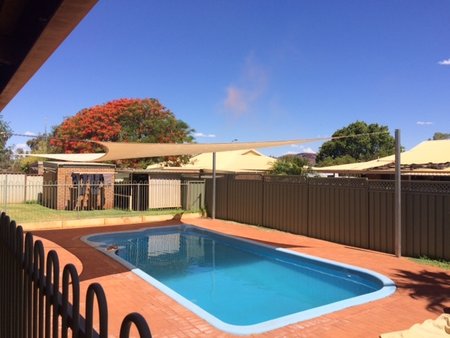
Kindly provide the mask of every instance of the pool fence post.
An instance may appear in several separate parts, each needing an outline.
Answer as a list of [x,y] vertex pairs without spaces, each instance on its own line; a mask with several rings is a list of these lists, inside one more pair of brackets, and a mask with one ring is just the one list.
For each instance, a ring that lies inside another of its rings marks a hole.
[[396,128],[395,133],[395,254],[397,257],[401,257],[401,157],[400,134],[400,130]]
[[216,152],[213,152],[212,157],[212,178],[213,182],[212,193],[212,208],[211,215],[212,219],[215,219],[216,215]]

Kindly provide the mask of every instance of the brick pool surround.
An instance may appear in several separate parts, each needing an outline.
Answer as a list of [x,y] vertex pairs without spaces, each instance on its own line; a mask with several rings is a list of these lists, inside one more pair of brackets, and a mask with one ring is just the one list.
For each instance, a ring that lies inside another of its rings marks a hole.
[[[436,318],[445,308],[450,306],[450,275],[449,271],[429,266],[420,265],[405,258],[397,258],[392,255],[362,249],[258,227],[217,220],[203,219],[197,219],[186,222],[202,227],[223,233],[258,241],[278,247],[285,247],[291,250],[366,268],[385,275],[392,279],[399,287],[396,293],[384,299],[353,307],[254,336],[263,337],[376,337],[381,333],[403,329],[429,318]],[[46,243],[46,249],[56,248],[60,255],[63,263],[78,259],[83,269],[81,276],[83,293],[90,282],[98,282],[103,285],[108,299],[110,317],[111,337],[117,332],[122,318],[129,312],[137,311],[144,315],[149,323],[154,337],[228,337],[233,335],[218,330],[150,285],[121,265],[82,242],[79,238],[92,233],[132,230],[150,226],[157,226],[183,223],[177,220],[143,225],[124,225],[113,227],[91,228],[49,231],[34,231],[35,234],[51,241]]]

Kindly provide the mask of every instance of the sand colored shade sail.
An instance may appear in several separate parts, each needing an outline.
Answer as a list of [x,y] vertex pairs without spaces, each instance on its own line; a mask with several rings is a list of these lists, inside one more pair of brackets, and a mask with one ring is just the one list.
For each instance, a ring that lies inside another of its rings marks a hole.
[[258,142],[253,142],[239,143],[241,142],[225,143],[197,144],[193,143],[181,144],[172,144],[166,143],[160,144],[140,143],[96,142],[108,149],[105,155],[97,160],[100,161],[107,161],[125,159],[167,156],[186,155],[194,155],[202,153],[208,153],[235,150],[251,149],[282,146],[286,145],[306,143],[322,140],[324,139],[304,139],[302,140],[276,141]]
[[[410,166],[409,171],[414,172],[420,172],[439,173],[450,172],[450,144],[450,140],[434,140],[422,142],[410,150],[401,153],[401,166]],[[370,171],[372,172],[378,169],[384,171],[388,170],[393,171],[392,165],[395,163],[395,156],[393,155],[392,155],[366,162],[354,163],[324,167],[318,167],[312,168],[316,171],[321,172],[350,173],[362,173]],[[431,165],[442,165],[442,168],[437,169],[428,167]]]
[[27,154],[27,156],[34,157],[49,159],[70,162],[91,162],[97,160],[105,155],[105,153],[95,153],[73,154],[37,154],[31,153],[33,154]]
[[327,140],[331,138],[314,138],[310,139],[303,139],[283,141],[247,142],[219,143],[200,144],[194,143],[175,144],[173,143],[136,143],[114,142],[95,142],[106,148],[106,153],[90,154],[30,154],[30,156],[76,162],[83,162],[90,161],[97,162],[121,160],[166,156],[189,155],[195,155],[203,153],[209,153],[236,150],[252,149],[283,146],[295,144],[301,144]]

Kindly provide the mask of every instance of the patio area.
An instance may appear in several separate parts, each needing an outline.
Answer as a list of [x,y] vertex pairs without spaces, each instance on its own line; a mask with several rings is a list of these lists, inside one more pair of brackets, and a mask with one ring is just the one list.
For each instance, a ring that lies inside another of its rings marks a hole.
[[[224,221],[198,218],[185,221],[187,223],[243,238],[255,240],[278,247],[284,247],[292,250],[373,270],[389,277],[397,284],[397,290],[393,295],[377,301],[354,307],[257,335],[259,337],[377,337],[382,333],[404,329],[428,319],[434,319],[450,306],[450,272],[432,266],[420,265],[406,258],[397,258],[393,255],[352,247],[264,228]],[[110,333],[119,332],[120,321],[127,313],[135,311],[141,313],[149,324],[154,337],[232,337],[227,333],[221,332],[116,262],[92,248],[80,240],[81,236],[98,232],[118,231],[181,223],[175,220],[144,225],[140,224],[63,230],[33,231],[35,235],[45,239],[44,243],[46,250],[57,249],[62,265],[70,262],[76,265],[80,273],[81,286],[83,295],[89,283],[98,282],[104,287],[108,302]]]

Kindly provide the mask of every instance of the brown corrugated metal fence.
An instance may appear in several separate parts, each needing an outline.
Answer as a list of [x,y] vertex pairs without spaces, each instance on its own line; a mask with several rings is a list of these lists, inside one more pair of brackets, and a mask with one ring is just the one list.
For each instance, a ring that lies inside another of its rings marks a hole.
[[294,178],[288,178],[280,176],[266,176],[264,180],[263,188],[264,192],[262,196],[263,200],[263,221],[262,225],[268,227],[299,234],[308,235],[308,188],[306,180],[300,177],[293,181]]
[[[358,247],[392,253],[394,252],[394,181],[347,178],[308,178],[280,176],[240,175],[225,175],[217,179],[216,218],[263,226]],[[402,254],[409,256],[426,256],[436,258],[450,259],[450,192],[450,182],[404,181],[402,185]],[[207,208],[209,212],[212,199],[212,182],[208,179],[206,188]]]

